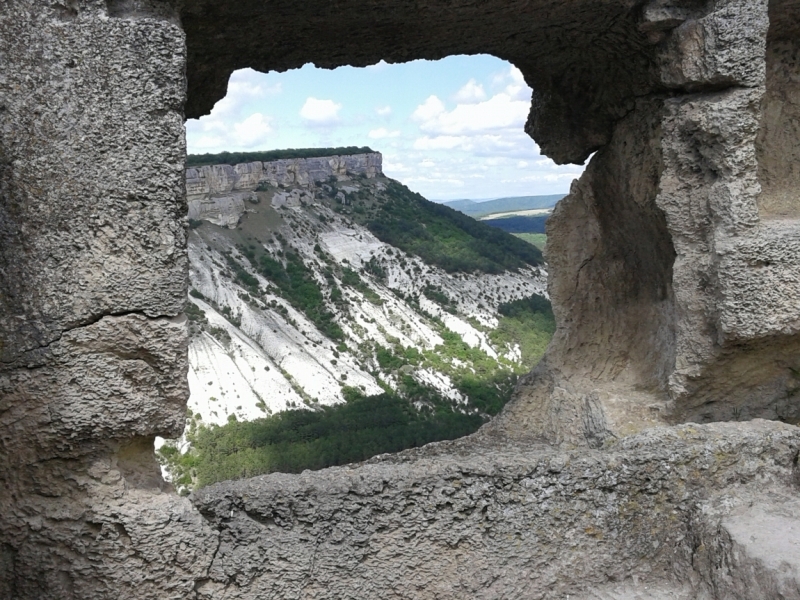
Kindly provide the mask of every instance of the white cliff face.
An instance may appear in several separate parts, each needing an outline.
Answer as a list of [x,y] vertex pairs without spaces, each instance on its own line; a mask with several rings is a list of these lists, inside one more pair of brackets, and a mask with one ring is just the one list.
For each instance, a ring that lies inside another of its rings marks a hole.
[[205,220],[220,226],[234,228],[247,209],[247,203],[256,200],[255,191],[259,186],[284,187],[294,187],[290,192],[277,194],[276,205],[295,206],[308,192],[302,189],[333,178],[338,181],[348,181],[353,177],[373,178],[382,175],[382,156],[378,153],[301,159],[288,159],[265,162],[254,162],[235,165],[215,165],[186,169],[186,189],[189,212],[189,218],[196,221]]
[[[519,367],[521,357],[518,345],[493,345],[490,334],[498,325],[498,305],[535,294],[546,295],[546,274],[540,266],[499,273],[450,273],[386,243],[341,210],[355,198],[386,191],[387,181],[380,175],[380,154],[207,167],[186,170],[191,228],[189,238],[191,339],[189,353],[190,412],[195,422],[222,425],[230,419],[251,420],[291,408],[330,405],[344,401],[343,387],[355,387],[368,396],[401,387],[406,376],[472,411],[452,377],[455,370],[474,373],[475,367],[467,359],[451,357],[396,368],[379,364],[376,349],[407,349],[435,357],[448,335],[456,334],[468,347],[478,349],[487,360],[503,362],[510,372]],[[274,279],[264,276],[259,259],[286,266],[290,254],[302,263],[309,281],[320,290],[341,334],[336,340],[327,335]]]
[[363,176],[371,179],[382,175],[382,156],[379,152],[366,154],[313,158],[285,159],[266,162],[254,162],[235,165],[219,165],[188,168],[186,172],[187,199],[190,203],[194,200],[217,194],[225,194],[238,191],[253,191],[261,182],[274,186],[305,186],[326,181],[333,177],[340,181],[346,181],[353,177]]

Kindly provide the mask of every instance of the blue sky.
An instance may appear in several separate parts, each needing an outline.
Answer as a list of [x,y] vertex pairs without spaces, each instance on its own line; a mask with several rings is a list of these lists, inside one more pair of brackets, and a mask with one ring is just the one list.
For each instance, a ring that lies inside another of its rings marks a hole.
[[438,61],[416,61],[392,65],[382,62],[367,68],[342,67],[334,70],[318,69],[312,65],[283,73],[260,73],[246,68],[231,75],[227,96],[206,116],[186,123],[189,153],[337,146],[368,146],[384,154],[384,172],[430,199],[486,199],[507,196],[566,193],[570,184],[584,169],[578,165],[558,166],[539,153],[538,147],[523,130],[529,109],[531,92],[515,66],[489,55],[474,56],[454,56]]

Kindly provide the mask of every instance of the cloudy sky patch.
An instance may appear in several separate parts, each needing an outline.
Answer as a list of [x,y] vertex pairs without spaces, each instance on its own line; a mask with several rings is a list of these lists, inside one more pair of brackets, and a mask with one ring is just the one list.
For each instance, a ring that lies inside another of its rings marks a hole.
[[364,69],[345,67],[333,70],[317,69],[311,65],[283,73],[264,74],[248,69],[235,72],[230,79],[227,96],[218,102],[208,116],[186,122],[189,153],[331,146],[369,146],[384,154],[384,171],[429,198],[442,200],[460,198],[485,199],[505,196],[566,193],[572,180],[581,174],[582,166],[558,166],[540,154],[537,144],[523,131],[530,107],[531,92],[520,71],[508,63],[486,55],[449,57],[440,61],[416,61],[400,64],[379,63]]
[[343,105],[328,99],[319,99],[312,97],[308,97],[300,110],[300,116],[306,121],[314,125],[321,126],[331,126],[339,123],[339,113]]

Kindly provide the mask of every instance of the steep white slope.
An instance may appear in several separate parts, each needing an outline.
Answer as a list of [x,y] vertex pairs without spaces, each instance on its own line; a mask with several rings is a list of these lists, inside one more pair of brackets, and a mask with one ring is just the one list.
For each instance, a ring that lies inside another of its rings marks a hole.
[[[195,289],[217,306],[225,306],[241,323],[235,326],[219,314],[211,305],[191,296],[189,300],[206,312],[206,316],[212,326],[224,327],[234,340],[227,345],[218,341],[216,356],[229,353],[245,345],[238,340],[246,340],[249,347],[258,348],[263,364],[253,365],[251,370],[271,372],[271,380],[281,380],[291,390],[293,394],[273,392],[273,387],[267,385],[251,390],[250,394],[261,398],[272,412],[300,405],[306,400],[322,404],[329,404],[342,401],[340,381],[347,381],[348,385],[363,386],[366,394],[378,394],[381,390],[373,377],[358,367],[351,355],[338,353],[340,358],[335,358],[335,345],[329,340],[300,312],[279,296],[267,293],[262,301],[248,298],[246,290],[224,276],[223,256],[203,245],[193,236],[189,245],[190,265],[190,277]],[[246,395],[245,387],[252,387],[248,379],[229,378],[225,383],[229,398]],[[208,332],[201,336],[193,336],[190,346],[192,350],[199,344],[207,345]],[[272,302],[285,308],[286,315],[268,306]],[[190,407],[194,406],[195,388],[191,389]],[[259,279],[265,287],[270,284],[259,275]],[[194,370],[193,355],[190,351],[190,366]],[[208,422],[205,411],[199,410],[204,420]]]
[[[444,372],[429,359],[397,368],[379,364],[378,349],[439,353],[446,335],[457,334],[467,346],[479,349],[488,360],[502,361],[511,369],[520,359],[519,347],[494,347],[489,332],[498,326],[498,305],[534,294],[546,295],[546,274],[540,266],[493,274],[447,272],[378,239],[372,232],[352,219],[352,201],[380,194],[388,187],[372,157],[352,163],[365,170],[360,177],[342,167],[328,174],[316,163],[312,171],[284,164],[277,177],[269,164],[206,168],[188,172],[191,225],[189,239],[191,323],[189,408],[193,420],[207,424],[224,424],[231,418],[251,420],[294,407],[328,405],[344,401],[343,387],[355,387],[367,396],[379,394],[385,389],[400,389],[408,377],[473,412],[451,375],[475,370],[466,358],[440,357]],[[265,276],[260,259],[287,269],[290,253],[301,264],[308,282],[321,291],[326,309],[342,333],[337,340],[327,336],[276,281]],[[325,184],[333,176],[339,184]]]
[[[268,373],[266,378],[235,376],[232,370],[217,369],[226,377],[215,389],[226,388],[226,394],[215,394],[216,402],[200,399],[212,386],[192,386],[190,408],[207,422],[223,422],[230,413],[243,420],[265,415],[254,408],[260,399],[271,412],[306,403],[330,404],[343,401],[342,384],[361,388],[367,395],[380,394],[382,388],[371,372],[377,366],[352,352],[366,342],[375,342],[385,347],[396,345],[430,351],[444,340],[426,314],[439,318],[446,328],[460,335],[464,342],[497,359],[499,350],[492,346],[485,331],[476,328],[470,320],[487,329],[497,325],[496,311],[499,303],[545,292],[545,273],[536,267],[497,275],[447,273],[378,240],[371,232],[321,205],[313,205],[313,212],[301,206],[283,209],[292,225],[278,229],[290,246],[316,271],[320,285],[326,284],[318,271],[326,267],[313,248],[317,244],[338,266],[361,270],[373,257],[385,265],[386,277],[383,281],[362,272],[362,281],[380,302],[370,301],[362,292],[343,286],[348,303],[349,317],[338,320],[348,339],[348,351],[336,352],[336,344],[324,336],[311,321],[278,294],[273,284],[253,269],[252,274],[266,292],[257,300],[226,274],[225,251],[241,259],[241,255],[223,229],[207,225],[191,233],[189,250],[191,286],[216,306],[227,307],[240,323],[234,326],[203,300],[189,299],[205,312],[211,325],[225,328],[231,336],[233,350],[217,340],[212,350],[209,333],[192,337],[190,359],[192,370],[213,370],[213,363],[226,364],[246,346],[258,350],[259,364],[246,363],[242,369]],[[462,398],[447,375],[421,370],[414,377],[453,399]],[[433,285],[453,300],[453,313],[425,297],[424,290]],[[419,311],[397,295],[398,291],[405,295],[419,295]],[[511,361],[518,358],[513,351],[504,353]],[[272,302],[285,309],[285,315],[272,307]],[[385,376],[383,381],[393,387],[391,377]],[[321,225],[320,213],[327,220]]]

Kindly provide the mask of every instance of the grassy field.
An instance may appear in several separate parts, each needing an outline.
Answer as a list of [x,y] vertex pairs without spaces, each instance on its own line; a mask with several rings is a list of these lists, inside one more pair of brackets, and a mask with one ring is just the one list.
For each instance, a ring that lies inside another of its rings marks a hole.
[[547,235],[546,234],[534,233],[515,233],[514,236],[527,242],[533,245],[539,249],[543,251],[545,247]]

